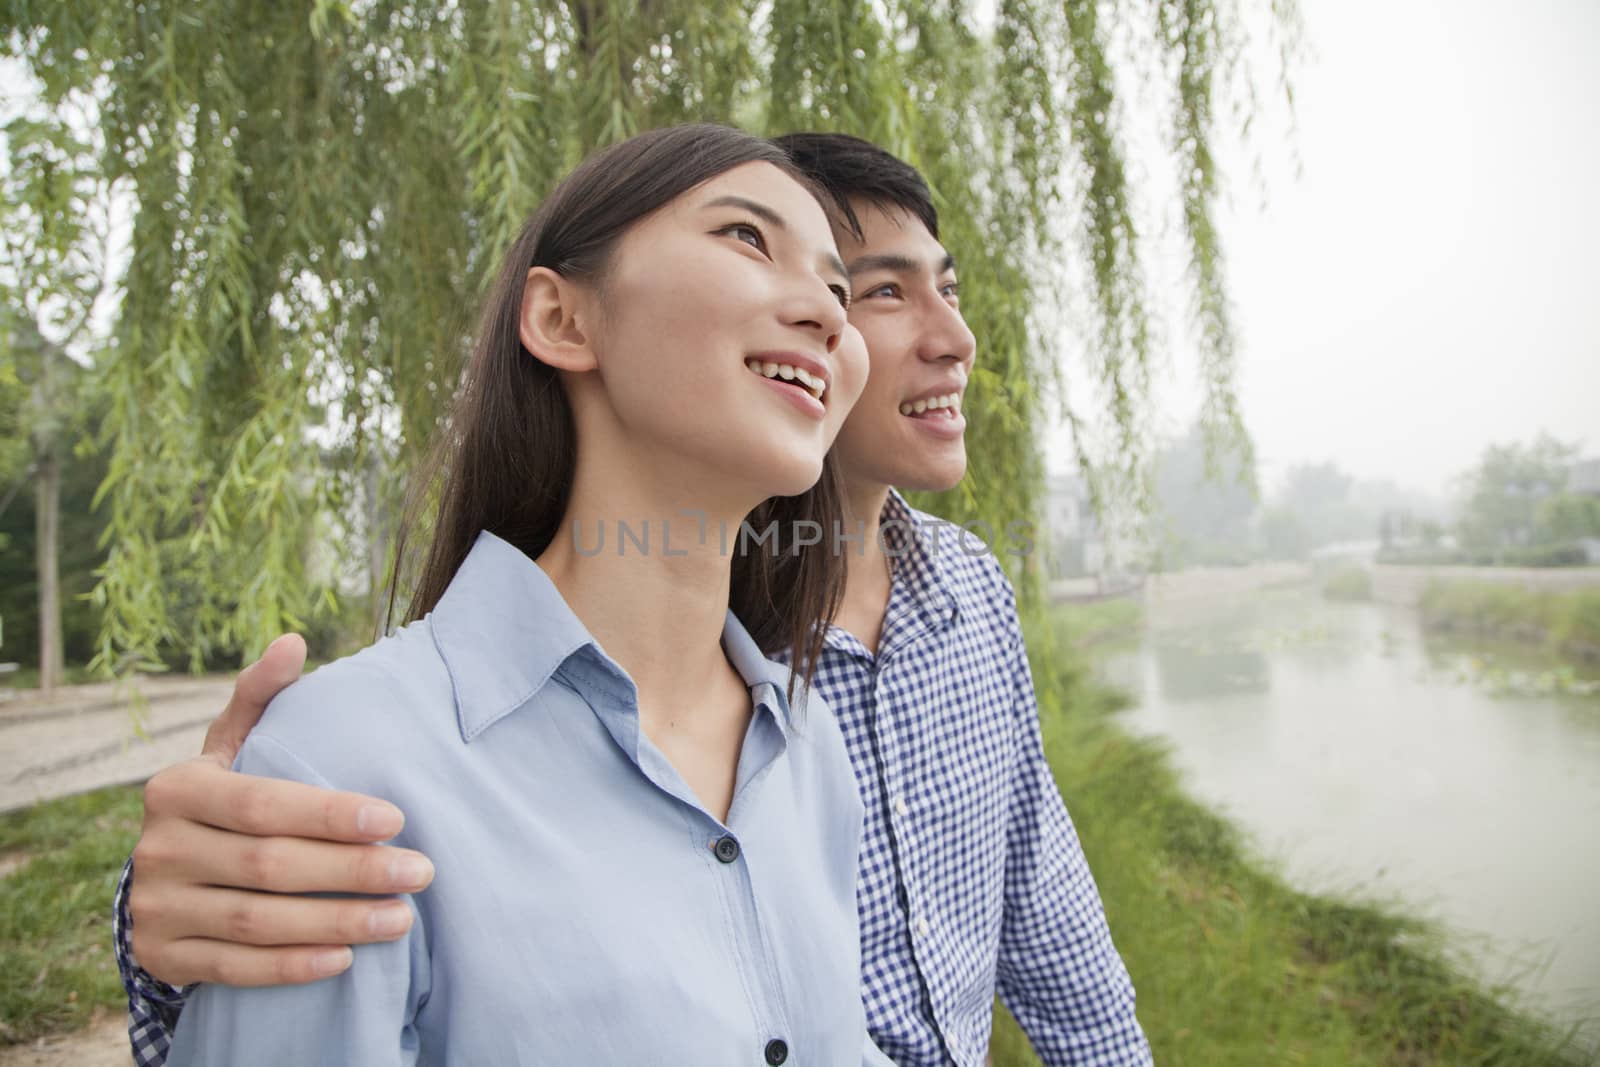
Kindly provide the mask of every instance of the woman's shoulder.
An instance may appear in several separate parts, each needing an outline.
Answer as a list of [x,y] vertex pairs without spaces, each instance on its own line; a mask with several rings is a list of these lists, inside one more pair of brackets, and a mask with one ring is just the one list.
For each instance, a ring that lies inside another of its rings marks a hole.
[[437,650],[428,620],[413,623],[356,653],[315,669],[279,693],[270,703],[253,734],[307,760],[315,755],[318,763],[344,752],[371,754],[435,742],[447,730],[455,730],[454,697],[449,674]]
[[832,708],[816,687],[798,679],[790,713],[794,727],[791,731],[796,757],[810,766],[810,772],[826,788],[837,791],[859,805],[860,799],[855,784],[854,768],[842,729]]

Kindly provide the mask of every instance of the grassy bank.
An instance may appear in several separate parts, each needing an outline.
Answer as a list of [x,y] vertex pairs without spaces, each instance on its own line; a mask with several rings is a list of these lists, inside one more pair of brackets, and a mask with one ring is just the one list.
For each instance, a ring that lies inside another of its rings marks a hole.
[[110,905],[116,880],[137,836],[141,815],[139,787],[118,787],[44,803],[26,811],[0,816],[0,864],[6,872],[0,879],[0,1045],[30,1041],[42,1034],[84,1026],[97,1006],[118,1012],[127,1010],[111,950]]
[[[1126,735],[1109,718],[1123,699],[1087,676],[1082,649],[1063,637],[1083,627],[1058,615],[1030,626],[1029,639],[1043,716],[1046,748],[1101,889],[1114,937],[1138,989],[1140,1017],[1162,1067],[1284,1064],[1456,1067],[1463,1064],[1567,1067],[1584,1061],[1576,1052],[1563,1052],[1560,1036],[1505,1008],[1443,962],[1436,935],[1421,924],[1381,910],[1295,891],[1247,853],[1235,828],[1185,796],[1160,745]],[[994,1048],[997,1067],[1037,1064],[1016,1026],[1001,1013]]]
[[1424,626],[1431,631],[1508,640],[1542,646],[1559,655],[1590,661],[1600,661],[1600,589],[1582,589],[1563,592],[1536,592],[1512,585],[1471,582],[1432,582],[1425,588],[1418,605]]
[[1368,601],[1372,599],[1372,584],[1370,572],[1361,568],[1351,568],[1332,573],[1322,584],[1323,595],[1332,600],[1357,601]]
[[1069,647],[1082,649],[1137,637],[1143,625],[1143,610],[1140,600],[1125,598],[1113,598],[1102,600],[1075,602],[1058,608],[1052,618],[1055,632],[1055,640]]

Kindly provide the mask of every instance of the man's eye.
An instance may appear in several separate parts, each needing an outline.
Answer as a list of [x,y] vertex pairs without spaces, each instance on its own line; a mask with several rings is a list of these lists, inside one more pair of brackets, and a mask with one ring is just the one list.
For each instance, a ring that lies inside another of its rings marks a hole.
[[862,298],[867,298],[887,294],[893,295],[896,290],[894,285],[890,284],[884,284],[868,290],[862,294]]
[[951,282],[942,287],[941,292],[948,297],[959,297],[960,293],[959,283]]

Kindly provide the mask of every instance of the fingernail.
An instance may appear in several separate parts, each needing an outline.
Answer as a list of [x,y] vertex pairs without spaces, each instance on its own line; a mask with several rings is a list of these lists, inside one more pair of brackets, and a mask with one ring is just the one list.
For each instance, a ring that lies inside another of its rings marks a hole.
[[406,855],[397,858],[391,862],[389,874],[393,885],[400,889],[419,888],[432,879],[433,867],[425,858],[415,855]]
[[353,951],[347,947],[323,950],[315,954],[311,962],[313,973],[320,977],[333,976],[347,970],[353,961]]
[[386,804],[371,804],[363,806],[358,812],[357,823],[358,832],[366,836],[392,837],[400,831],[404,822],[403,814],[394,806]]
[[368,924],[371,935],[375,937],[388,938],[397,937],[406,931],[410,924],[410,910],[403,906],[391,906],[373,912],[369,917]]

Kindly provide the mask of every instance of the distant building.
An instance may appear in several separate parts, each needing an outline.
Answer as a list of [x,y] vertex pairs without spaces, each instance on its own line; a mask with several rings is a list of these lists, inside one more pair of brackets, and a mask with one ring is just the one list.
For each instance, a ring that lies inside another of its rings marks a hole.
[[1106,545],[1090,499],[1086,482],[1077,476],[1056,475],[1047,479],[1045,507],[1045,543],[1047,547],[1048,575],[1053,579],[1101,575],[1106,567]]

